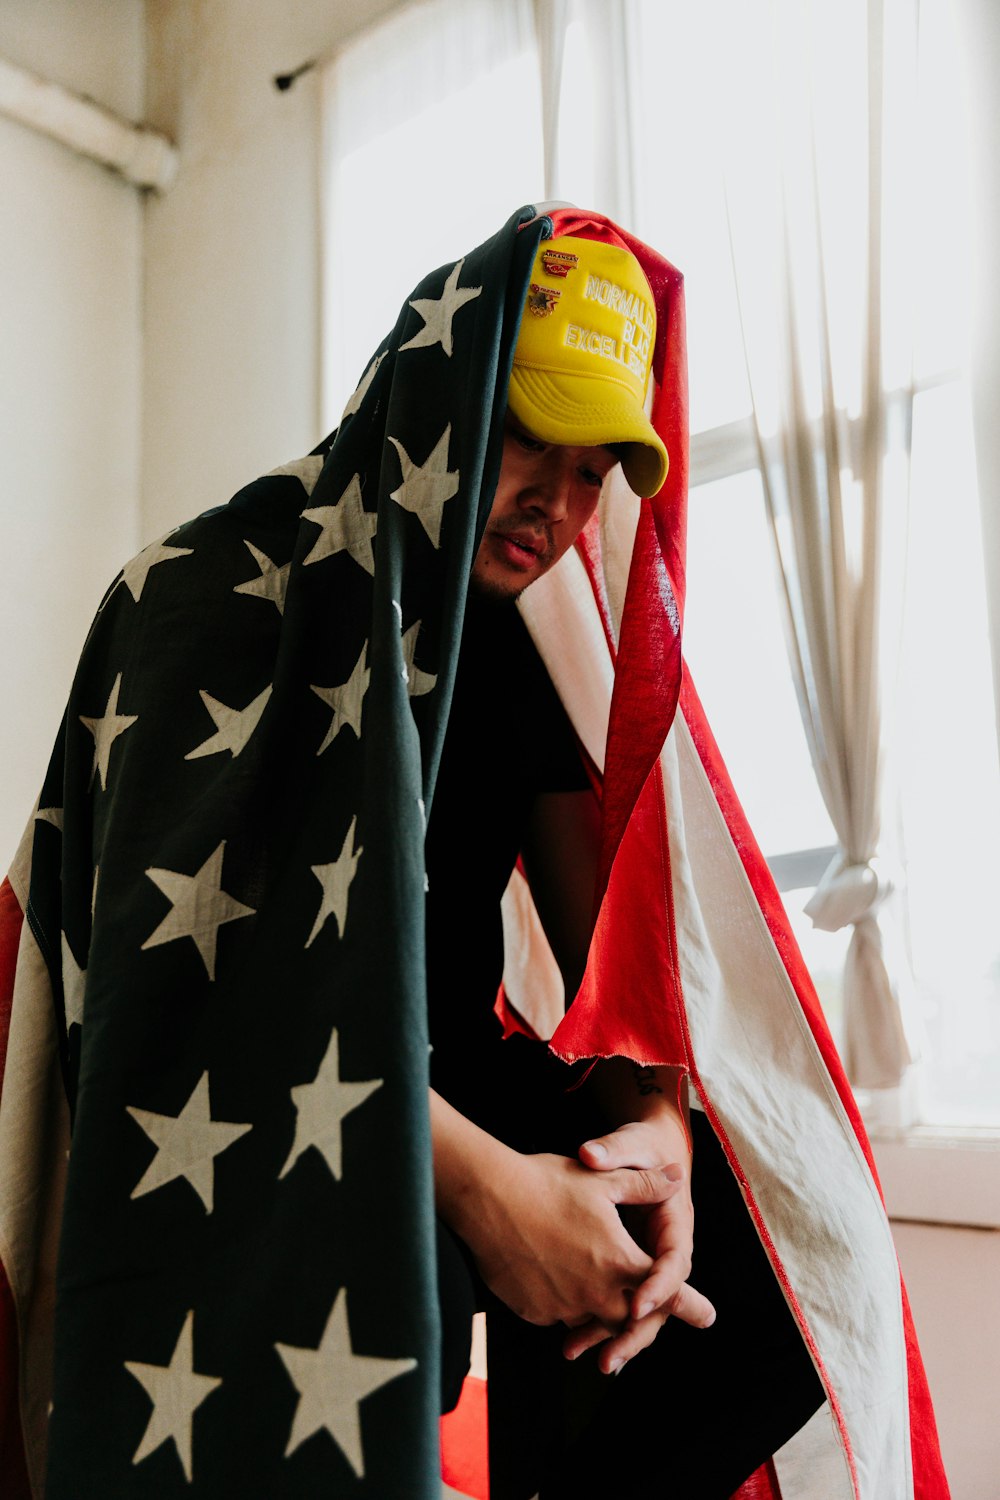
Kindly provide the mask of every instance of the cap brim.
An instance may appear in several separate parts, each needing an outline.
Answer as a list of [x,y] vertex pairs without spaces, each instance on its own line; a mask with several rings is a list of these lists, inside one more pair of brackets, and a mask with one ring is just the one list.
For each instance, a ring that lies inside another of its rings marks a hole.
[[625,386],[581,375],[530,368],[514,364],[508,392],[508,405],[515,419],[540,440],[553,444],[595,446],[628,445],[620,460],[626,480],[636,494],[644,498],[656,494],[666,479],[669,463],[666,447],[632,394]]

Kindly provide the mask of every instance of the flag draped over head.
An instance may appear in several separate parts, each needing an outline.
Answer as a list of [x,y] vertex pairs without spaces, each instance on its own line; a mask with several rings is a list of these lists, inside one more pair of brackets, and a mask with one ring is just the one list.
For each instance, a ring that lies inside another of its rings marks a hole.
[[423,837],[445,725],[472,557],[498,475],[506,384],[527,273],[545,223],[526,209],[481,248],[424,279],[365,371],[329,450],[286,467],[144,549],[108,592],[91,630],[15,882],[27,899],[0,1147],[40,1152],[43,1140],[16,1142],[19,1076],[27,1054],[52,1046],[62,1074],[51,1139],[72,1138],[60,1229],[51,1419],[38,1347],[52,1307],[37,1267],[24,1180],[3,1179],[12,1248],[4,1258],[19,1307],[28,1466],[39,1493],[48,1425],[48,1500],[93,1495],[439,1495],[437,1318],[427,1094]]
[[671,458],[665,487],[647,503],[622,494],[524,599],[524,614],[602,787],[602,848],[595,930],[584,983],[551,1041],[565,1059],[620,1054],[689,1071],[829,1394],[798,1449],[774,1458],[785,1500],[947,1500],[932,1418],[865,1139],[808,978],[682,662],[687,421],[682,280],[673,266],[599,215],[523,209],[483,246],[425,278],[365,370],[332,441],[150,545],[115,580],[93,623],[34,819],[0,899],[0,1044],[7,1045],[0,1118],[0,1483],[3,1500],[236,1495],[437,1500],[439,1370],[427,1054],[424,837],[450,704],[470,570],[497,484],[508,379],[533,258],[542,237],[580,234],[626,245],[641,262],[658,308],[652,421]]

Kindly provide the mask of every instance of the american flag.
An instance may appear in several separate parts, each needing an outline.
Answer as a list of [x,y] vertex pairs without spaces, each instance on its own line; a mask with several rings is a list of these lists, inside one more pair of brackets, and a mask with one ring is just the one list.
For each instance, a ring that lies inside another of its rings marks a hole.
[[[619,1054],[687,1068],[827,1389],[828,1403],[745,1491],[790,1500],[948,1500],[930,1402],[863,1127],[779,899],[737,800],[681,656],[687,432],[682,278],[665,260],[599,216],[527,208],[481,249],[425,278],[365,371],[331,447],[248,486],[231,502],[155,542],[123,570],[97,614],[30,832],[0,897],[0,1041],[7,1051],[0,1119],[0,1494],[61,1500],[226,1495],[436,1500],[441,1493],[432,1192],[427,1115],[423,839],[449,706],[469,570],[495,484],[511,352],[535,250],[542,235],[589,233],[623,242],[641,259],[658,305],[654,422],[671,456],[670,475],[625,540],[602,522],[542,581],[563,590],[556,647],[535,636],[580,737],[603,776],[602,898],[586,981],[553,1040],[566,1058]],[[606,635],[613,689],[573,693],[598,663]],[[567,562],[586,575],[579,590],[555,579]]]
[[[125,567],[101,604],[83,654],[30,837],[5,893],[9,936],[25,918],[11,1012],[4,1122],[3,1255],[24,1347],[19,1381],[30,1484],[50,1500],[181,1495],[439,1497],[436,1281],[427,1107],[423,837],[447,713],[471,560],[498,471],[506,381],[527,274],[545,222],[526,209],[480,249],[424,279],[368,367],[326,449],[251,484],[230,502],[155,541]],[[4,1496],[16,1496],[17,1457],[9,1441]],[[45,1217],[65,1169],[61,1227]],[[51,1412],[44,1369],[47,1334],[52,1348]]]

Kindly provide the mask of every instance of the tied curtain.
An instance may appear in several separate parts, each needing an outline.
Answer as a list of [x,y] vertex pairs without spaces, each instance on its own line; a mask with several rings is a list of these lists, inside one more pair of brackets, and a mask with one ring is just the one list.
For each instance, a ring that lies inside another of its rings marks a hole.
[[[680,26],[664,77],[675,67],[698,66],[738,125],[720,136],[718,163],[725,185],[737,299],[753,407],[753,423],[792,674],[815,775],[838,839],[838,850],[806,908],[815,926],[831,931],[853,927],[843,975],[845,1060],[853,1083],[869,1089],[897,1086],[914,1055],[901,1002],[908,972],[882,910],[894,887],[881,857],[886,723],[885,684],[891,685],[898,642],[895,622],[905,549],[912,380],[912,318],[905,278],[895,277],[914,212],[906,194],[916,71],[916,6],[909,0],[849,0],[834,9],[817,0],[754,1],[721,8],[710,56],[693,56]],[[636,59],[662,40],[662,21],[648,0],[536,0],[547,193],[558,200],[581,171],[566,168],[582,129],[567,38],[573,26],[590,55],[593,115],[591,180],[596,202],[641,233],[651,194],[670,195],[676,135],[650,150],[655,101],[638,97]],[[882,551],[887,526],[892,550]]]
[[906,964],[890,961],[880,916],[894,885],[880,862],[886,725],[884,702],[897,646],[891,610],[905,549],[912,369],[906,278],[898,277],[909,205],[900,198],[915,75],[915,7],[890,0],[856,0],[832,11],[819,0],[776,0],[769,31],[755,40],[762,100],[728,162],[727,184],[733,257],[765,502],[785,621],[789,659],[816,778],[838,838],[838,850],[805,909],[817,927],[831,931],[853,926],[843,977],[845,1062],[855,1085],[882,1089],[897,1086],[913,1056],[900,1003]]
[[[916,0],[748,0],[720,5],[716,24],[700,30],[662,0],[425,0],[353,43],[328,71],[325,103],[332,225],[325,277],[327,351],[348,349],[357,306],[391,293],[401,253],[411,262],[426,239],[427,265],[454,254],[497,218],[497,199],[591,202],[668,253],[684,229],[675,186],[692,145],[650,85],[649,54],[666,91],[680,70],[696,69],[720,104],[713,171],[724,180],[738,309],[753,403],[753,423],[792,673],[814,771],[839,842],[837,853],[807,908],[817,927],[853,929],[844,977],[846,1060],[854,1084],[877,1089],[897,1085],[913,1056],[900,1001],[906,962],[889,957],[882,823],[887,685],[892,685],[897,632],[893,619],[905,547],[912,378],[905,235],[914,231],[905,167],[915,71]],[[398,237],[359,234],[350,212],[361,196],[360,165],[370,178],[372,136],[384,137],[387,164],[403,138],[427,156],[427,175],[396,184]],[[330,365],[324,374],[324,423],[332,426],[359,372]],[[468,131],[459,139],[445,118],[441,81],[460,94]],[[426,211],[433,178],[435,212]]]

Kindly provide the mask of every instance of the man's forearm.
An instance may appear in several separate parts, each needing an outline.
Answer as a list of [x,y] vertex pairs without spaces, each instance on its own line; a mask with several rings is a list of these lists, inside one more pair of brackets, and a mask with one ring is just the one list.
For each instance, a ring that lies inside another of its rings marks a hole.
[[667,1160],[689,1164],[691,1155],[690,1132],[687,1114],[686,1077],[680,1069],[667,1067],[646,1067],[621,1057],[599,1060],[589,1082],[612,1126],[640,1121],[652,1123],[662,1133],[668,1152]]
[[434,1166],[435,1200],[437,1211],[447,1224],[462,1238],[467,1238],[467,1224],[482,1212],[483,1184],[509,1170],[512,1153],[507,1147],[462,1115],[432,1088],[429,1093]]

